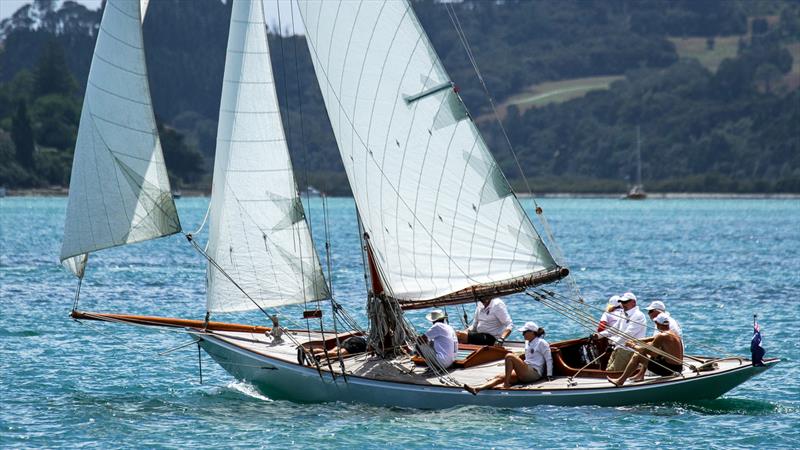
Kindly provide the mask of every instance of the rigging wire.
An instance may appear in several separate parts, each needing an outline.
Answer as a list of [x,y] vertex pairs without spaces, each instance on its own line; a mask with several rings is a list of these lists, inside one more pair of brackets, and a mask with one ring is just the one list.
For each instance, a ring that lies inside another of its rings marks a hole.
[[72,308],[72,311],[76,311],[77,309],[80,295],[83,278],[83,276],[82,276],[80,277],[79,277]]
[[[576,300],[563,294],[553,291],[548,291],[540,287],[541,291],[567,302],[576,303],[576,307],[591,308],[601,312],[605,312],[610,315],[619,319],[625,319],[628,317],[623,314],[618,314],[611,312],[607,312],[604,308],[591,305],[581,300]],[[735,355],[728,353],[724,350],[702,343],[695,341],[691,341],[692,345],[703,349],[710,350],[715,353],[722,355],[722,357],[738,357]],[[654,331],[655,329],[651,322],[646,323],[646,328],[650,331]],[[687,341],[682,338],[684,345]]]
[[[536,213],[542,224],[545,232],[553,248],[556,257],[559,263],[566,267],[567,265],[560,246],[556,240],[549,222],[543,213],[543,210],[538,203],[506,129],[498,113],[494,99],[490,92],[483,76],[478,66],[478,64],[468,40],[466,33],[463,28],[456,12],[455,7],[452,2],[446,2],[445,6],[451,21],[462,45],[490,104],[493,115],[501,131],[507,146],[511,154],[525,186],[527,195],[533,200]],[[580,290],[571,273],[568,277],[568,281],[578,297],[581,298]]]
[[[289,105],[286,64],[283,40],[281,35],[282,29],[280,6],[280,0],[276,0],[278,27],[278,32],[280,44],[280,57],[283,73],[284,101],[285,105],[284,110],[287,114],[286,121],[286,147],[288,153],[288,136],[291,136],[291,121],[288,115]],[[297,227],[292,226],[293,233],[296,240],[296,244],[300,254],[300,267],[303,298],[304,310],[308,312],[308,302],[305,281],[304,267],[302,255],[302,243],[298,232]],[[264,25],[266,44],[269,48],[269,32],[265,15],[265,12],[262,1],[261,7],[262,17]],[[305,314],[306,328],[308,335],[310,341],[310,319]],[[289,188],[297,190],[296,183]],[[276,101],[281,102],[277,97],[277,88],[276,91]],[[321,324],[319,329],[325,328]],[[291,157],[289,164],[291,168]]]
[[202,221],[198,229],[192,233],[190,234],[194,235],[198,235],[203,229],[204,228],[208,218],[209,218],[211,207],[211,202],[209,199],[209,201],[206,212]]
[[[542,290],[533,294],[526,292],[527,295],[537,300],[545,306],[550,308],[567,318],[587,328],[593,332],[593,326],[596,322],[587,312],[579,308],[562,303],[555,299],[557,293]],[[685,362],[666,352],[646,342],[615,327],[606,328],[613,334],[635,342],[645,349],[693,369],[694,366]],[[638,350],[632,349],[630,350],[641,354]],[[653,361],[657,364],[661,365],[657,361]]]

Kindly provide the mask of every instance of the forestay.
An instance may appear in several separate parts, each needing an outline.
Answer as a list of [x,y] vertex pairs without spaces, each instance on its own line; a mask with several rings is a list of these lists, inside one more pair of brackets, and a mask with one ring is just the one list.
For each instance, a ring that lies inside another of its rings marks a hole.
[[[270,59],[262,2],[235,0],[233,4],[220,109],[211,203],[208,255],[252,298],[262,307],[299,303],[328,297],[328,291],[311,237],[297,189],[281,119]],[[209,266],[208,310],[215,312],[249,310],[257,307],[217,268]]]
[[107,248],[151,239],[179,232],[181,228],[172,196],[152,108],[143,45],[141,23],[145,5],[139,1],[123,0],[109,0],[104,10],[87,83],[73,163],[64,235],[60,257],[62,261],[75,257],[64,265],[81,278],[86,259],[86,253]]
[[[435,299],[475,287],[498,286],[514,281],[524,286],[531,275],[557,268],[460,100],[455,89],[408,2],[334,1],[299,1],[313,63],[352,190],[386,293],[405,302]],[[470,301],[469,294],[459,301]]]

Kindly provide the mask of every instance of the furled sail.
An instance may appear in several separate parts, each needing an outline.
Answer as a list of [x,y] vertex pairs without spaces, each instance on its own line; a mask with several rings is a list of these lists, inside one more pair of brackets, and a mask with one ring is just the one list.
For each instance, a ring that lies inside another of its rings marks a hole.
[[[281,119],[271,64],[262,1],[234,0],[233,4],[220,109],[211,203],[208,254],[252,298],[262,307],[301,303],[325,298],[329,295],[298,193]],[[256,309],[255,305],[220,271],[210,266],[208,270],[208,310],[217,312]]]
[[109,0],[105,7],[88,78],[73,162],[64,235],[60,257],[65,266],[82,278],[87,252],[151,239],[179,232],[181,227],[171,192],[152,107],[143,46],[141,21],[145,5],[136,0]]
[[314,67],[357,206],[385,292],[407,306],[470,301],[481,295],[500,295],[563,277],[566,271],[558,267],[541,240],[464,107],[456,91],[408,1],[331,1],[299,0],[299,6]]

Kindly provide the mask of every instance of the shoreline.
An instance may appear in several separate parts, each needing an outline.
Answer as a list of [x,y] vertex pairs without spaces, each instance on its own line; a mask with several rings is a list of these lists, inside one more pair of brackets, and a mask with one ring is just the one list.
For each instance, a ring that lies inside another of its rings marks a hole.
[[[648,200],[692,199],[767,199],[790,200],[800,199],[800,193],[726,193],[722,192],[714,193],[693,192],[695,193],[679,192],[656,193],[650,192],[646,195]],[[540,193],[533,196],[540,199],[620,199],[624,198],[624,193],[576,193],[565,192],[561,193]],[[68,193],[68,188],[13,189],[6,189],[6,197],[66,197]],[[202,190],[182,190],[181,197],[210,197],[210,193]],[[516,193],[521,200],[532,197],[523,193]],[[347,197],[352,198],[352,196],[330,196],[334,197]]]

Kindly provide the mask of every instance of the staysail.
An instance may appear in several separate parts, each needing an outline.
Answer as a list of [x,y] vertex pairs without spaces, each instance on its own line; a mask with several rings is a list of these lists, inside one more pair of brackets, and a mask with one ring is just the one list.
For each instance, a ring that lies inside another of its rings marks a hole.
[[152,107],[142,37],[142,17],[146,4],[129,0],[108,0],[105,7],[88,78],[73,162],[65,227],[60,259],[77,276],[82,277],[87,253],[107,248],[151,239],[179,232],[181,228],[170,187]]
[[369,2],[299,0],[312,60],[356,203],[381,280],[387,294],[399,300],[405,307],[473,301],[476,297],[520,291],[524,287],[561,278],[567,273],[557,266],[510,187],[465,108],[408,1]]
[[[233,4],[220,109],[211,203],[208,254],[261,307],[301,303],[325,298],[329,295],[299,196],[283,128],[271,65],[262,1],[234,0]],[[207,310],[216,312],[249,310],[257,307],[222,272],[209,266]]]

